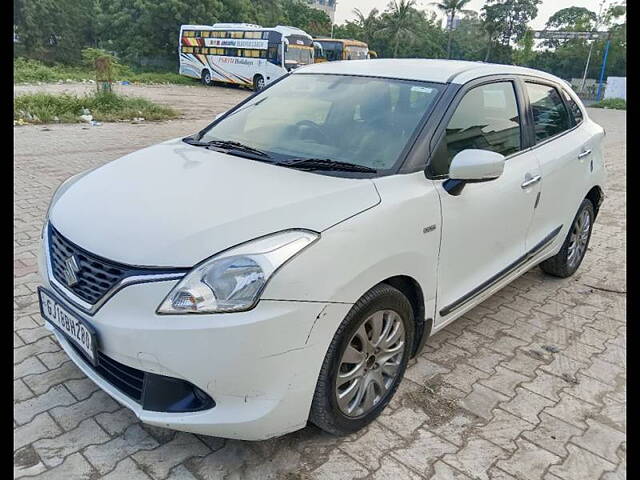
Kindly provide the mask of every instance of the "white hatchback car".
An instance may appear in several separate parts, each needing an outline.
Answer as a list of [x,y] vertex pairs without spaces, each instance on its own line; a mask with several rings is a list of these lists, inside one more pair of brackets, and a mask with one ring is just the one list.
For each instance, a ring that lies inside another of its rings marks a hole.
[[41,312],[69,356],[99,386],[148,424],[203,434],[242,439],[263,439],[300,429],[310,422],[339,435],[357,430],[373,420],[393,397],[410,359],[421,351],[426,339],[537,264],[548,274],[567,278],[582,262],[603,194],[602,128],[590,120],[579,98],[559,79],[543,72],[511,66],[452,61],[406,59],[322,63],[298,69],[220,116],[200,133],[151,146],[65,181],[53,197],[43,233]]

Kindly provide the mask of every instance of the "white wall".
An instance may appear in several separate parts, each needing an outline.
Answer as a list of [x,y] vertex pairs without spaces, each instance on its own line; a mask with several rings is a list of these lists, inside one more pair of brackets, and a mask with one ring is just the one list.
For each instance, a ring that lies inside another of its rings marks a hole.
[[604,93],[604,98],[621,98],[626,100],[626,77],[613,77],[609,76],[607,80],[606,87]]

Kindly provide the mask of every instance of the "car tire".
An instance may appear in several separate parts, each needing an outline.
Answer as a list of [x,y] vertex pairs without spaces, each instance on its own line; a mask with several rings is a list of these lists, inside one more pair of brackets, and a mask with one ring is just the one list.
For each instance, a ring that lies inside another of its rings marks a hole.
[[210,71],[205,69],[202,73],[202,77],[201,80],[204,86],[211,86],[213,83]]
[[[406,369],[414,339],[414,323],[413,310],[408,298],[398,290],[386,284],[380,284],[367,292],[355,303],[338,328],[329,347],[321,368],[310,412],[309,420],[324,431],[338,435],[345,435],[359,430],[375,419],[387,405],[395,393]],[[354,358],[347,355],[347,346],[350,354],[359,354],[358,363],[348,362]],[[373,349],[375,341],[366,341],[377,337],[379,348]],[[361,376],[349,374],[357,370]],[[382,334],[376,336],[375,329]],[[402,342],[401,354],[398,349]],[[362,335],[368,335],[364,341]],[[344,381],[351,376],[352,380]]]
[[265,81],[263,76],[258,74],[257,76],[256,74],[253,80],[253,90],[257,92],[265,88]]
[[562,278],[566,278],[574,274],[579,267],[587,250],[595,217],[595,210],[592,202],[588,199],[584,199],[573,221],[562,246],[559,252],[554,256],[540,263],[540,268],[546,273],[550,275]]

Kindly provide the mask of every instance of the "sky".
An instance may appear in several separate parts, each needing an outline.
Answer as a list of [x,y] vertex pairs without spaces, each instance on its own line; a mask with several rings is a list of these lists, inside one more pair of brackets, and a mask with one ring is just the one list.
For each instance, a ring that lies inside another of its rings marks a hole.
[[[531,27],[535,30],[539,30],[543,29],[547,19],[557,11],[563,8],[574,6],[583,7],[587,8],[597,13],[602,0],[543,0],[538,7],[538,15],[531,23]],[[376,8],[381,11],[385,9],[390,0],[337,0],[335,20],[336,24],[341,24],[348,20],[354,20],[353,8],[357,8],[362,11],[365,15],[369,13],[371,9]],[[465,9],[474,10],[479,12],[486,2],[483,0],[472,0]],[[433,1],[431,0],[418,0],[418,8],[426,10],[432,10],[435,8],[429,4]],[[613,2],[608,0],[605,7]]]

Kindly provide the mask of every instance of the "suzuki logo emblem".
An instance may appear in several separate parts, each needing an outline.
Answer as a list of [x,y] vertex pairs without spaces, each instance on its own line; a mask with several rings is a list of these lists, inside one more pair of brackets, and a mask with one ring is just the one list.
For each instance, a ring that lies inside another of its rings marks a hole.
[[77,275],[80,270],[76,256],[72,255],[64,261],[64,268],[63,273],[67,284],[70,288],[78,283],[78,277]]

